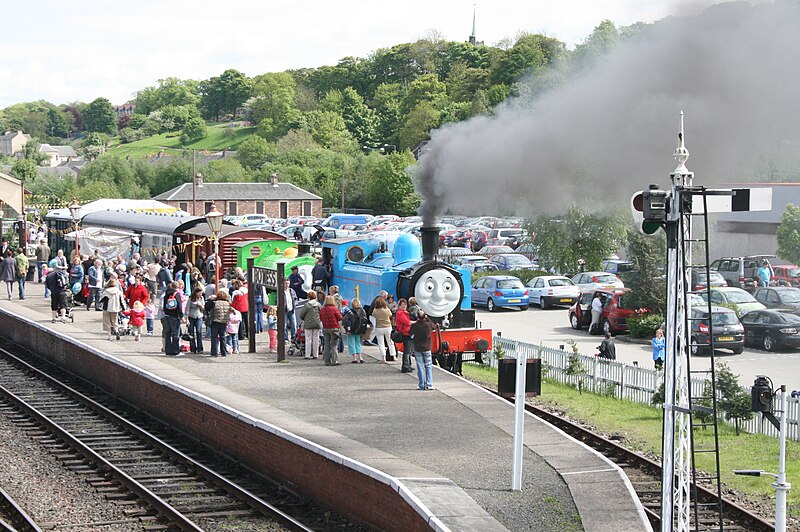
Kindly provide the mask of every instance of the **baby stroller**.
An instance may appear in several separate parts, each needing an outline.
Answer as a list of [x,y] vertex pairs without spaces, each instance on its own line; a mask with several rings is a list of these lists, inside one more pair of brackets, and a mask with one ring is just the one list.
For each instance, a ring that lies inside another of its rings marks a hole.
[[70,322],[74,323],[74,315],[73,311],[74,303],[74,296],[71,290],[67,290],[65,294],[64,303],[65,307],[64,312],[64,318],[70,320]]
[[305,333],[303,328],[299,327],[296,332],[295,336],[292,340],[291,344],[287,351],[287,356],[303,356],[305,352]]
[[132,335],[132,329],[129,323],[129,318],[123,314],[119,312],[118,317],[117,333],[121,336],[128,335]]

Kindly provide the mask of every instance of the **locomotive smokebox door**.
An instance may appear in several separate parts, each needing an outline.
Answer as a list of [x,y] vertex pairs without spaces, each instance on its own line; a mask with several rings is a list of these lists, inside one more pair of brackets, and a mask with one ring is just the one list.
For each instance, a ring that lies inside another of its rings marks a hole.
[[[515,395],[516,381],[516,359],[512,358],[506,358],[498,360],[498,394],[505,398],[513,398]],[[526,368],[525,396],[537,396],[541,395],[541,359],[527,359]]]

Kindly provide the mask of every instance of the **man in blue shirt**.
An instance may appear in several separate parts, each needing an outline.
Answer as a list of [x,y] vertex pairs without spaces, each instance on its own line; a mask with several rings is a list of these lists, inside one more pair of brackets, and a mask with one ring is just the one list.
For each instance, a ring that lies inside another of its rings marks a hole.
[[759,287],[767,287],[769,286],[772,274],[769,264],[766,260],[764,260],[761,267],[756,272]]

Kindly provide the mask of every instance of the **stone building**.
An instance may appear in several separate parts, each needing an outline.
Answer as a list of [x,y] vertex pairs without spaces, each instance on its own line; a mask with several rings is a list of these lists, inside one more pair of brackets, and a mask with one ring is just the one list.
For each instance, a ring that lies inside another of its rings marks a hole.
[[322,217],[322,198],[290,183],[279,182],[273,175],[272,181],[265,183],[199,183],[195,186],[191,183],[185,183],[152,198],[195,215],[202,216],[210,210],[213,201],[218,210],[226,215],[262,214],[274,218],[287,218],[299,216]]
[[0,154],[12,156],[19,152],[21,152],[27,142],[31,140],[31,136],[20,131],[15,132],[7,132],[0,136]]

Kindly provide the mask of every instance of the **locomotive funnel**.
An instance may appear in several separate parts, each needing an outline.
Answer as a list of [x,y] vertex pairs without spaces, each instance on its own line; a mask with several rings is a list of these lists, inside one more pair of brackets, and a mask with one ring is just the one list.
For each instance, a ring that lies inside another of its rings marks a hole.
[[437,259],[439,247],[439,228],[435,226],[431,227],[421,227],[420,229],[422,244],[422,257],[423,261],[431,261]]

